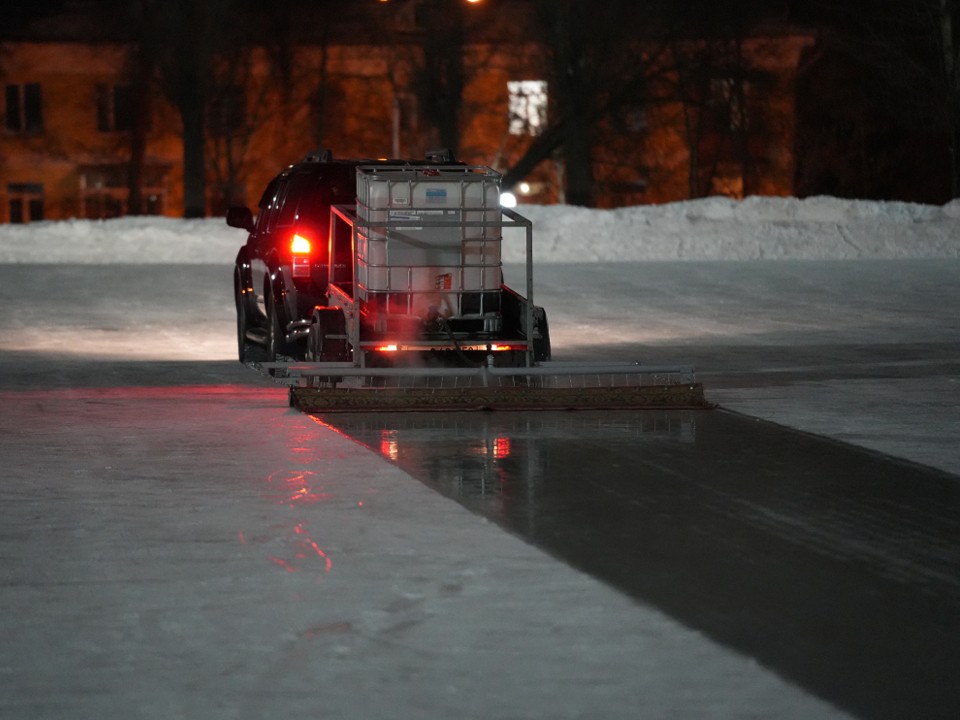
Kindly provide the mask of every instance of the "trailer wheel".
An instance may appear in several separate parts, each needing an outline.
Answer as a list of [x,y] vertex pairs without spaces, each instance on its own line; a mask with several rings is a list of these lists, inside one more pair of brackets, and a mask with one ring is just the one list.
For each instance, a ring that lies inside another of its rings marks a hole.
[[552,353],[548,323],[546,312],[544,308],[538,306],[534,306],[534,329],[533,338],[534,360],[538,362],[550,361]]
[[349,361],[350,357],[346,335],[346,322],[342,311],[338,308],[331,308],[319,307],[314,310],[313,317],[313,323],[310,330],[307,343],[307,351],[308,359],[315,362],[344,362]]

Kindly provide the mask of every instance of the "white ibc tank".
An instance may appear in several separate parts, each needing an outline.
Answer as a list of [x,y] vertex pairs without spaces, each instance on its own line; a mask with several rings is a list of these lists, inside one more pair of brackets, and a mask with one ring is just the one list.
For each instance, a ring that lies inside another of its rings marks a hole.
[[402,167],[371,167],[359,169],[357,178],[358,216],[358,283],[369,292],[472,292],[498,289],[501,281],[500,175],[488,168],[456,167],[445,169]]

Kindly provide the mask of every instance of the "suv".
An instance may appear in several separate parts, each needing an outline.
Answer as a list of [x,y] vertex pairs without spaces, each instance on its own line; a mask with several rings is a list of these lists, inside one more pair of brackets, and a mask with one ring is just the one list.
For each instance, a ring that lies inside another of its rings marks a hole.
[[445,164],[456,165],[447,151],[430,152],[425,161],[372,160],[366,159],[334,160],[329,150],[309,155],[302,161],[288,167],[270,181],[262,195],[256,220],[247,206],[228,209],[226,220],[228,225],[246,230],[249,234],[246,244],[239,250],[235,263],[234,286],[237,315],[238,354],[241,362],[259,361],[276,362],[280,356],[301,360],[307,351],[305,342],[315,307],[328,305],[326,293],[329,275],[328,243],[331,205],[356,203],[356,167],[384,164],[398,165]]

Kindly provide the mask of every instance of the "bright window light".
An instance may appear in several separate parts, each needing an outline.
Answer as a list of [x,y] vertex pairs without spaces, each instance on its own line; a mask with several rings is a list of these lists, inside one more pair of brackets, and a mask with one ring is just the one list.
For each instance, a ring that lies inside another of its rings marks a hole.
[[547,102],[547,82],[539,80],[508,81],[509,105],[509,133],[516,135],[539,135],[543,130],[546,124]]

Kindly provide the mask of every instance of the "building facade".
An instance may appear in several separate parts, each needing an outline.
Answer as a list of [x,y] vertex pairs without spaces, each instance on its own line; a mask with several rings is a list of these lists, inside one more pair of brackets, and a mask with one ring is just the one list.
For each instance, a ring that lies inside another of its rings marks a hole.
[[[106,218],[134,212],[182,217],[184,209],[183,123],[180,113],[152,76],[137,72],[137,46],[131,43],[20,39],[0,43],[0,82],[4,87],[4,126],[0,136],[0,222],[29,222],[43,219]],[[724,42],[684,40],[652,59],[638,43],[635,58],[646,66],[642,92],[589,120],[590,160],[597,207],[673,201],[708,195],[793,194],[794,84],[801,53],[813,41],[803,34],[777,33]],[[341,157],[418,157],[443,143],[444,131],[423,76],[431,61],[417,35],[381,35],[382,43],[297,42],[286,46],[280,62],[275,48],[252,44],[240,46],[212,67],[206,86],[204,159],[207,215],[220,214],[231,204],[256,205],[261,188],[280,168],[321,147]],[[459,46],[458,101],[453,107],[458,158],[507,171],[549,130],[556,108],[547,49],[536,41],[468,41]],[[514,189],[522,202],[563,203],[567,156],[552,150],[518,181]]]

